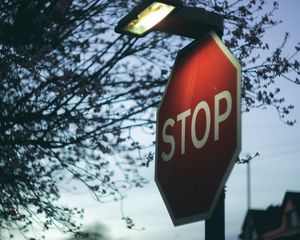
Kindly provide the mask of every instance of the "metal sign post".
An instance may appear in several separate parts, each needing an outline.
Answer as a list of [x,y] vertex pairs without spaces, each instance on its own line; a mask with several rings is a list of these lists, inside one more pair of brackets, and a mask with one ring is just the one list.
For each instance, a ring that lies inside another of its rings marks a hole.
[[225,240],[225,190],[224,188],[222,192],[214,210],[210,218],[205,221],[205,240]]

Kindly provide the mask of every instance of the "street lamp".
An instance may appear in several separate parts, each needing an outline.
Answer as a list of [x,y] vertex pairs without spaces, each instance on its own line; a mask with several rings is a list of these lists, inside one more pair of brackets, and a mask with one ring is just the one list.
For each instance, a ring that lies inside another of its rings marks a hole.
[[[152,31],[160,31],[195,39],[197,40],[213,30],[222,38],[223,32],[223,18],[221,15],[211,12],[209,12],[202,8],[190,7],[183,6],[183,4],[178,0],[144,0],[130,11],[127,15],[120,20],[115,28],[115,32],[122,34],[138,37],[143,37]],[[206,240],[225,239],[224,214],[224,205],[225,191],[223,190],[213,213],[210,219],[206,220],[205,227],[205,232]],[[218,227],[216,231],[216,226]]]
[[123,34],[138,37],[143,37],[152,31],[160,31],[182,36],[197,39],[204,35],[213,29],[221,37],[223,33],[223,18],[218,14],[211,12],[209,12],[202,8],[190,7],[183,6],[180,0],[144,0],[136,6],[124,17],[120,20],[115,28],[115,32]]

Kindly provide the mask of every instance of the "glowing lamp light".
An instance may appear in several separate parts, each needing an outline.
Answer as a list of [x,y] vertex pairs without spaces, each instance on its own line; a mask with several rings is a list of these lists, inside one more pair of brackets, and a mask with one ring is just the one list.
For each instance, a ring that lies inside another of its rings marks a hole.
[[127,15],[120,20],[114,30],[118,33],[135,36],[136,37],[142,37],[160,25],[159,23],[172,13],[172,14],[182,8],[181,0],[142,0],[139,4],[134,7]]
[[124,27],[124,31],[139,35],[142,35],[153,27],[162,20],[175,9],[175,6],[174,6],[159,2],[153,2],[152,4],[145,9],[138,15],[136,19],[132,20],[128,25]]

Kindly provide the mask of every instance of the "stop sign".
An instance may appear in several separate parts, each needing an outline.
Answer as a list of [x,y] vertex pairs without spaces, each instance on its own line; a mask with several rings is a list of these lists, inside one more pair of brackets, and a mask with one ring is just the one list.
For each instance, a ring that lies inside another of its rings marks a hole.
[[227,179],[240,152],[241,144],[240,81],[241,69],[239,64],[234,57],[213,31],[200,41],[194,41],[178,53],[172,73],[157,113],[157,129],[155,175],[155,179],[168,210],[174,225],[179,225],[209,218],[214,208]]

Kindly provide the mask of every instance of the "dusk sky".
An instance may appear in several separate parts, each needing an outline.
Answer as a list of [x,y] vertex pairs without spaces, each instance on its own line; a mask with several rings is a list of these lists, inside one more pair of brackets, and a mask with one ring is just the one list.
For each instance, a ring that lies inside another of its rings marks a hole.
[[[286,104],[293,104],[295,108],[288,117],[292,120],[297,120],[296,124],[292,127],[285,124],[280,120],[275,109],[258,109],[242,115],[242,150],[241,157],[248,153],[259,152],[260,156],[254,159],[251,164],[252,196],[251,208],[265,209],[271,204],[280,205],[284,195],[287,190],[300,192],[300,180],[299,176],[300,168],[300,85],[293,84],[283,79],[276,79],[278,85],[281,89],[281,93],[286,99]],[[142,174],[149,180],[149,184],[144,188],[130,190],[123,204],[125,214],[133,218],[137,230],[128,230],[121,218],[120,202],[115,202],[102,204],[93,200],[90,194],[86,191],[79,195],[72,194],[66,192],[62,202],[75,206],[85,208],[84,226],[98,222],[107,230],[107,239],[116,240],[148,240],[158,238],[168,240],[176,239],[187,240],[204,240],[204,222],[199,222],[178,227],[174,227],[169,216],[166,208],[154,181],[154,162],[149,168],[141,170]],[[235,165],[226,185],[227,189],[225,202],[226,216],[226,239],[230,240],[237,239],[247,210],[246,165]],[[300,0],[279,0],[279,8],[274,18],[284,20],[281,25],[269,30],[266,36],[270,43],[270,47],[279,45],[286,31],[291,33],[286,50],[287,54],[293,54],[295,43],[300,42],[300,32],[299,28],[300,18]],[[55,231],[46,234],[46,240],[63,240],[68,238]]]

